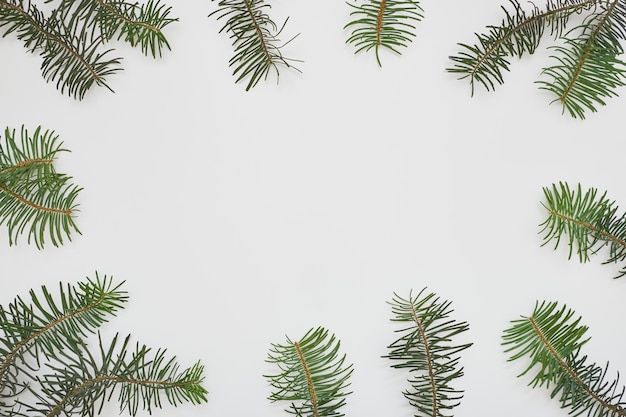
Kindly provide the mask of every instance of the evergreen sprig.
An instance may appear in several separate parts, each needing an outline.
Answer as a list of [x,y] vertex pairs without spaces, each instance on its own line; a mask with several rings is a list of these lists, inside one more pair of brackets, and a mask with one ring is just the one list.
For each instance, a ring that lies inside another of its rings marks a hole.
[[441,300],[433,293],[426,293],[425,287],[415,296],[409,294],[408,300],[396,294],[390,303],[394,317],[392,321],[403,323],[407,327],[397,330],[402,336],[388,346],[389,354],[385,356],[395,362],[391,367],[398,368],[407,368],[412,376],[409,380],[412,390],[405,390],[404,395],[417,410],[416,416],[433,417],[444,416],[460,403],[464,392],[453,387],[455,381],[463,375],[463,369],[460,365],[458,353],[468,348],[471,344],[454,344],[453,340],[470,328],[466,322],[458,322],[450,318],[452,311],[450,301]]
[[31,135],[23,126],[18,140],[15,130],[5,129],[4,141],[0,145],[0,225],[7,224],[10,244],[16,243],[19,235],[27,233],[29,243],[33,241],[38,248],[43,248],[48,237],[54,246],[62,245],[65,238],[71,239],[71,232],[81,233],[74,222],[74,216],[77,211],[76,199],[81,189],[71,183],[71,177],[57,172],[54,167],[54,162],[60,152],[66,152],[54,131],[43,130],[39,126]]
[[414,0],[365,0],[362,4],[356,5],[346,3],[354,9],[350,14],[353,18],[343,29],[353,29],[346,43],[355,45],[357,53],[374,49],[378,65],[382,66],[379,54],[380,47],[385,48],[399,55],[401,47],[407,47],[415,36],[415,27],[412,22],[422,21],[423,11],[419,3]]
[[105,344],[99,336],[98,357],[91,353],[87,344],[80,340],[67,340],[68,348],[62,351],[52,360],[46,364],[43,375],[38,377],[39,391],[30,390],[38,400],[32,404],[20,404],[24,410],[19,413],[25,416],[35,416],[39,415],[49,417],[78,414],[92,417],[99,414],[107,400],[117,393],[120,412],[125,411],[134,416],[141,410],[151,413],[155,408],[162,408],[163,401],[175,406],[184,402],[199,404],[206,401],[206,390],[201,386],[203,369],[199,362],[187,369],[181,371],[174,357],[166,357],[166,350],[159,349],[154,354],[149,347],[137,345],[133,350],[129,345],[130,336],[126,337],[119,348],[116,335],[109,344]]
[[280,369],[279,373],[272,375],[265,375],[271,385],[275,389],[268,398],[273,402],[278,401],[291,401],[291,405],[286,411],[297,416],[308,417],[340,417],[344,415],[338,409],[345,404],[346,396],[351,393],[343,391],[349,386],[348,380],[353,370],[352,365],[345,364],[346,355],[339,356],[340,342],[323,327],[311,329],[298,341],[292,341],[287,337],[286,344],[272,344],[267,362],[276,364]]
[[[174,406],[184,402],[196,404],[206,401],[206,390],[202,387],[203,367],[198,363],[182,371],[175,358],[166,356],[166,350],[160,349],[154,352],[145,345],[131,349],[128,336],[120,345],[115,337],[108,343],[103,342],[97,329],[125,306],[128,296],[121,288],[123,283],[115,284],[111,278],[101,277],[96,273],[96,279],[88,279],[75,285],[60,285],[59,295],[55,296],[43,285],[40,294],[31,289],[28,300],[18,296],[6,307],[0,306],[0,416],[68,416],[72,415],[93,416],[100,413],[104,404],[117,392],[120,409],[134,416],[141,409],[149,412],[166,402]],[[88,336],[98,332],[98,346],[95,352],[90,347]]]
[[[618,58],[623,52],[620,42],[626,39],[626,6],[619,0],[549,0],[543,10],[533,4],[530,11],[525,10],[517,0],[511,0],[511,10],[503,9],[505,16],[499,25],[488,26],[485,33],[477,34],[477,41],[474,45],[460,43],[461,50],[457,55],[449,57],[455,64],[447,70],[460,75],[460,79],[469,79],[473,95],[476,82],[491,91],[499,84],[504,84],[504,72],[509,71],[510,58],[534,53],[547,31],[557,42],[552,46],[554,65],[544,68],[543,73],[552,79],[538,81],[540,88],[552,92],[556,97],[554,101],[559,102],[572,117],[585,118],[586,111],[596,112],[598,105],[605,105],[605,98],[617,96],[616,89],[624,84],[626,75],[624,62]],[[574,14],[584,14],[583,22],[568,30],[569,19]]]
[[513,320],[511,327],[503,332],[503,343],[506,353],[510,354],[510,361],[525,359],[529,361],[529,365],[519,376],[534,373],[529,385],[533,387],[544,387],[551,390],[551,398],[558,398],[562,408],[568,408],[570,414],[575,416],[583,414],[596,417],[605,416],[626,416],[625,403],[623,399],[625,388],[619,386],[619,376],[612,380],[608,378],[608,363],[604,367],[587,361],[587,356],[581,354],[581,347],[590,339],[585,337],[588,327],[580,324],[581,318],[576,318],[574,311],[555,302],[537,302],[531,316]]
[[[608,246],[610,255],[604,264],[622,262],[626,261],[626,213],[618,214],[618,207],[614,201],[608,199],[606,192],[599,194],[597,189],[591,188],[583,193],[580,183],[574,191],[567,183],[562,182],[543,189],[546,201],[542,204],[548,213],[547,219],[541,224],[544,242],[543,246],[554,240],[555,250],[559,245],[563,236],[567,234],[567,243],[569,247],[568,259],[572,257],[575,252],[578,256],[580,262],[586,262],[603,247]],[[620,269],[616,278],[626,275],[626,265]]]
[[134,46],[139,45],[145,54],[151,53],[153,57],[160,56],[163,47],[170,48],[162,32],[163,28],[177,19],[169,18],[170,8],[152,0],[144,5],[117,0],[49,0],[58,4],[48,15],[44,14],[32,0],[0,0],[0,28],[4,37],[13,32],[30,52],[37,53],[42,57],[41,71],[47,82],[56,82],[57,89],[81,101],[87,92],[94,84],[112,90],[108,84],[108,77],[121,70],[120,57],[111,57],[112,49],[106,45],[117,35],[117,39],[122,39]]
[[164,48],[171,49],[169,44],[163,33],[164,27],[178,20],[170,17],[171,8],[157,1],[149,0],[146,4],[128,3],[117,0],[61,0],[59,9],[67,21],[77,20],[84,20],[88,27],[97,28],[101,33],[105,41],[116,40],[122,40],[134,47],[139,45],[144,55],[150,55],[155,58],[161,57]]
[[283,56],[281,49],[294,39],[297,35],[282,44],[279,37],[286,25],[288,19],[279,27],[265,11],[272,7],[262,0],[220,0],[217,5],[218,9],[211,13],[209,17],[216,15],[217,20],[225,19],[225,23],[219,32],[229,32],[235,54],[229,61],[229,67],[233,67],[233,75],[237,77],[236,82],[247,79],[246,91],[256,86],[261,79],[266,80],[273,70],[279,78],[279,68],[284,67],[300,71],[291,64],[298,61]]

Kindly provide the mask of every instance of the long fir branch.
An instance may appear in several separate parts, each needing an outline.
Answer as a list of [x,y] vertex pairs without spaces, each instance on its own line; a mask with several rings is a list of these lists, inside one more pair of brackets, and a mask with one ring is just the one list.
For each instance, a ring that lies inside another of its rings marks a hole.
[[68,340],[68,349],[63,350],[46,365],[46,374],[37,378],[37,384],[31,384],[28,389],[38,400],[36,405],[22,403],[27,415],[39,415],[47,417],[77,414],[91,416],[99,414],[104,404],[117,392],[120,412],[126,411],[134,417],[140,409],[150,413],[157,408],[162,408],[164,401],[175,407],[184,402],[199,404],[207,401],[207,390],[202,386],[204,367],[198,362],[189,368],[182,370],[174,357],[166,357],[166,350],[160,349],[153,354],[150,348],[137,344],[133,351],[129,346],[130,336],[127,336],[119,347],[116,335],[110,343],[105,345],[99,336],[99,358],[93,355],[84,341],[79,339]]
[[517,0],[511,0],[512,12],[502,7],[505,16],[500,25],[488,27],[489,31],[484,34],[477,34],[478,42],[472,46],[460,43],[462,50],[455,56],[449,58],[456,64],[447,71],[459,74],[461,79],[469,78],[472,96],[477,82],[484,86],[486,90],[493,90],[496,84],[504,84],[503,71],[508,71],[510,63],[507,57],[521,57],[526,53],[533,54],[540,43],[547,27],[555,38],[560,36],[566,25],[571,14],[587,9],[596,4],[598,0],[567,0],[549,1],[545,11],[541,11],[535,4],[529,14]]
[[58,351],[65,349],[65,340],[94,332],[100,325],[107,321],[109,316],[114,316],[127,300],[126,292],[119,289],[123,283],[113,284],[112,279],[106,276],[100,277],[97,272],[95,279],[89,278],[75,285],[69,285],[64,289],[60,283],[58,301],[43,285],[39,296],[33,289],[29,293],[29,300],[18,296],[6,307],[0,305],[0,330],[2,334],[0,341],[0,398],[7,396],[12,397],[21,391],[20,376],[21,371],[33,367],[29,358],[38,364],[42,353],[47,356],[52,356]]

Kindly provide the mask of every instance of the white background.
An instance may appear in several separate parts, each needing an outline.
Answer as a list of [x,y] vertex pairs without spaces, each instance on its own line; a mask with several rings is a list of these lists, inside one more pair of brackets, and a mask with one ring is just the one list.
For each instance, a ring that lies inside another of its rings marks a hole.
[[[561,181],[609,191],[609,197],[626,206],[623,183],[625,139],[622,130],[626,98],[616,98],[583,121],[570,118],[534,83],[548,62],[547,40],[535,55],[514,61],[504,84],[491,94],[479,89],[471,98],[469,84],[444,71],[459,42],[474,43],[474,33],[501,20],[500,0],[424,2],[425,18],[419,25],[415,41],[399,56],[382,52],[383,67],[379,69],[372,54],[353,55],[353,48],[345,44],[350,9],[343,1],[272,1],[275,21],[291,16],[282,39],[301,33],[283,52],[301,61],[302,74],[287,70],[249,92],[235,82],[227,63],[232,53],[228,37],[218,32],[223,24],[207,17],[217,6],[209,1],[170,2],[179,21],[166,29],[172,50],[156,61],[123,44],[115,44],[125,70],[109,79],[115,93],[95,87],[81,103],[62,95],[40,76],[38,56],[28,53],[12,35],[1,39],[1,126],[55,129],[71,153],[62,154],[57,166],[83,188],[77,221],[82,233],[60,248],[38,250],[23,238],[9,248],[6,229],[0,230],[2,304],[43,284],[55,289],[59,281],[76,282],[97,272],[124,284],[131,297],[126,309],[102,329],[106,334],[132,334],[135,341],[167,349],[186,367],[200,359],[205,366],[209,403],[155,412],[156,416],[281,416],[287,404],[269,404],[270,387],[262,375],[275,370],[265,362],[270,344],[301,337],[311,327],[324,326],[337,335],[354,370],[348,403],[342,410],[348,416],[411,416],[414,412],[401,394],[408,376],[381,358],[396,335],[388,302],[395,291],[404,297],[425,287],[453,303],[455,319],[469,322],[470,330],[459,340],[475,344],[461,355],[466,374],[455,385],[466,392],[455,416],[566,416],[546,390],[527,388],[528,378],[516,378],[524,363],[507,363],[500,338],[509,321],[531,313],[536,300],[559,301],[574,309],[590,327],[591,340],[584,351],[599,364],[610,360],[612,372],[626,369],[622,350],[625,280],[612,280],[618,265],[601,265],[605,252],[586,265],[567,259],[566,248],[543,247],[538,225],[545,219],[542,187]],[[106,414],[117,415],[115,405]]]

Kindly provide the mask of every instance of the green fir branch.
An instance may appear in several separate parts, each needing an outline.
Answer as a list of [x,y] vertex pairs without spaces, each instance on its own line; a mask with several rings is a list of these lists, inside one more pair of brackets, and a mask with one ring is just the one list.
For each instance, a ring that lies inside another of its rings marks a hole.
[[63,244],[65,238],[70,240],[73,232],[81,234],[73,219],[78,207],[75,201],[81,189],[71,183],[71,177],[54,171],[54,162],[58,154],[66,151],[58,140],[58,136],[52,131],[43,131],[39,126],[31,135],[23,126],[18,140],[15,130],[5,129],[4,143],[0,143],[0,225],[6,224],[9,232],[9,244],[17,243],[18,236],[24,233],[28,234],[28,242],[33,241],[38,248],[44,248],[47,236],[55,247]]
[[[605,192],[600,195],[595,187],[583,192],[580,183],[574,191],[567,183],[560,182],[558,186],[554,184],[549,188],[543,188],[546,202],[542,204],[548,213],[548,217],[540,225],[544,240],[543,245],[553,241],[555,250],[559,245],[563,236],[567,234],[567,243],[569,247],[568,260],[576,253],[581,263],[589,260],[591,255],[595,254],[604,247],[609,246],[609,256],[604,264],[622,262],[626,261],[626,214],[617,215],[618,207],[615,202],[608,199]],[[616,278],[626,275],[626,265],[620,269]]]
[[455,63],[453,67],[447,68],[449,72],[459,74],[459,79],[469,79],[472,95],[474,94],[475,84],[479,83],[488,91],[504,83],[504,72],[509,70],[511,56],[520,58],[526,53],[533,54],[537,48],[547,28],[554,37],[559,37],[566,26],[570,16],[575,13],[593,6],[597,0],[565,0],[549,1],[544,12],[534,5],[530,11],[526,11],[517,0],[510,0],[512,10],[502,7],[505,16],[498,26],[487,26],[488,32],[481,34],[476,34],[477,42],[473,45],[460,43],[461,51],[450,59]]
[[94,357],[86,343],[80,339],[67,341],[69,348],[61,351],[59,355],[47,363],[44,375],[37,378],[37,384],[31,384],[28,389],[37,399],[34,405],[26,403],[21,404],[25,416],[37,416],[54,417],[62,415],[79,415],[92,417],[100,413],[105,403],[116,393],[121,412],[125,411],[134,416],[141,410],[151,413],[166,402],[173,406],[186,402],[197,404],[207,401],[207,391],[202,387],[203,377],[203,366],[198,363],[189,368],[181,370],[174,357],[167,358],[165,350],[159,349],[153,355],[149,347],[137,345],[133,351],[129,346],[130,336],[126,337],[119,347],[116,335],[108,345],[104,345],[100,336],[98,349],[99,357]]
[[588,327],[580,324],[581,318],[575,318],[575,312],[565,306],[560,306],[555,302],[545,302],[537,303],[531,316],[513,320],[511,327],[503,332],[503,343],[506,353],[510,354],[509,361],[524,359],[529,360],[529,365],[519,376],[534,373],[529,385],[533,387],[544,387],[551,390],[550,396],[559,400],[562,408],[570,409],[570,414],[575,416],[583,414],[590,416],[626,416],[625,403],[623,399],[625,388],[619,386],[619,375],[613,381],[607,378],[608,365],[601,367],[594,363],[588,363],[587,357],[580,353],[581,347],[590,339],[585,337]]
[[216,15],[217,20],[226,20],[219,32],[229,32],[235,54],[229,61],[229,67],[233,67],[233,75],[237,76],[236,83],[247,79],[246,91],[256,86],[261,79],[266,80],[272,71],[279,77],[279,68],[284,67],[300,71],[290,63],[297,60],[284,57],[281,50],[298,35],[293,37],[288,41],[282,44],[279,38],[288,20],[279,28],[265,11],[272,6],[261,0],[220,0],[217,5],[218,9],[211,13],[209,17]]
[[0,27],[3,36],[14,34],[30,52],[39,54],[42,58],[41,70],[45,81],[55,83],[58,90],[79,100],[83,99],[88,91],[95,85],[101,86],[113,91],[108,84],[108,78],[121,70],[121,58],[110,56],[113,50],[106,45],[117,35],[117,39],[126,41],[132,46],[140,46],[144,54],[150,54],[154,57],[161,56],[163,47],[170,47],[162,31],[165,26],[177,20],[169,17],[170,8],[163,5],[158,1],[151,0],[144,5],[116,0],[50,0],[59,4],[47,16],[30,0],[0,0]]
[[[550,48],[556,51],[552,58],[558,62],[554,65],[544,69],[542,73],[550,77],[552,81],[538,81],[540,88],[551,92],[558,97],[553,101],[560,102],[572,117],[584,118],[586,111],[597,111],[597,105],[605,105],[605,98],[616,96],[616,89],[624,84],[625,65],[618,57],[623,53],[620,42],[626,38],[626,6],[619,0],[549,0],[543,10],[533,4],[531,11],[526,11],[517,0],[511,0],[512,11],[503,8],[505,16],[499,25],[487,26],[487,33],[477,34],[477,42],[473,45],[460,43],[461,51],[450,58],[454,65],[447,70],[459,75],[459,79],[468,79],[473,96],[476,83],[489,90],[504,83],[504,73],[509,71],[511,58],[534,53],[547,31],[558,43]],[[583,23],[567,31],[570,18],[574,14],[584,14]]]
[[127,293],[120,289],[123,283],[114,284],[112,279],[105,276],[101,277],[96,273],[95,279],[87,278],[75,285],[67,285],[65,290],[63,284],[59,284],[59,295],[55,298],[44,285],[39,296],[33,289],[29,293],[29,300],[19,296],[6,307],[0,305],[0,400],[14,397],[23,390],[21,374],[27,370],[36,371],[43,357],[49,357],[66,348],[65,341],[69,338],[83,337],[95,332],[111,316],[115,316],[127,300]]
[[395,294],[390,303],[394,317],[392,321],[403,323],[405,327],[396,331],[402,336],[388,346],[389,354],[385,356],[395,362],[391,367],[398,368],[407,368],[412,376],[409,380],[412,390],[405,390],[404,395],[417,410],[416,416],[431,417],[444,416],[460,403],[463,392],[453,387],[454,382],[463,375],[463,369],[459,364],[458,353],[468,348],[471,344],[453,344],[452,341],[470,328],[466,322],[458,322],[450,318],[452,311],[450,301],[442,301],[433,293],[426,293],[425,287],[415,296],[409,294],[408,300]]
[[[183,370],[173,356],[168,356],[165,349],[154,350],[144,345],[130,346],[130,335],[119,344],[117,335],[108,343],[104,343],[98,330],[102,324],[124,307],[128,297],[121,287],[123,283],[116,284],[108,277],[100,278],[96,272],[96,278],[86,280],[75,285],[60,286],[59,295],[55,297],[43,286],[40,295],[31,290],[29,300],[18,297],[7,307],[0,308],[0,416],[94,416],[100,413],[105,405],[115,394],[121,411],[135,416],[141,409],[150,413],[166,404],[174,406],[184,403],[199,404],[207,401],[207,390],[202,386],[204,367],[198,362]],[[95,333],[99,334],[97,348],[92,349],[88,338]]]
[[[604,98],[617,97],[616,89],[624,85],[626,70],[626,64],[617,57],[624,52],[620,43],[625,38],[624,33],[626,26],[626,7],[620,0],[614,0],[607,4],[600,2],[597,8],[603,10],[591,16],[585,24],[571,31],[573,38],[564,37],[565,46],[555,46],[551,48],[558,54],[552,56],[558,63],[543,70],[543,73],[551,77],[551,81],[539,81],[540,88],[550,91],[558,98],[554,99],[563,105],[563,111],[567,110],[572,117],[585,118],[585,110],[597,111],[597,105],[606,105]],[[574,35],[580,30],[579,36]]]
[[179,20],[175,18],[170,18],[171,7],[168,7],[160,2],[151,0],[144,4],[130,3],[118,0],[62,0],[59,7],[60,12],[70,21],[75,19],[84,20],[88,26],[98,30],[107,42],[113,39],[122,40],[134,47],[139,45],[143,53],[155,57],[161,57],[163,48],[171,49],[163,31],[166,26]]
[[345,365],[346,355],[339,357],[340,342],[324,328],[318,327],[307,332],[303,338],[298,341],[292,341],[287,337],[286,344],[272,344],[267,362],[276,364],[280,370],[277,374],[265,376],[274,390],[269,397],[269,401],[291,401],[291,405],[286,411],[297,416],[308,417],[340,417],[344,415],[338,410],[345,404],[346,396],[351,393],[343,391],[349,386],[348,380],[352,373],[352,365]]
[[414,0],[365,0],[361,5],[346,4],[356,9],[349,14],[355,17],[343,29],[353,29],[346,43],[355,45],[357,53],[374,49],[378,65],[382,66],[379,53],[380,48],[385,48],[399,55],[401,54],[400,47],[406,47],[415,36],[415,26],[411,23],[421,21],[423,17],[423,11],[419,3]]
[[90,39],[85,32],[86,28],[80,21],[76,20],[70,26],[58,19],[54,12],[48,19],[38,10],[36,6],[27,0],[0,0],[0,28],[4,28],[3,36],[15,32],[18,39],[22,41],[29,51],[38,53],[43,59],[41,67],[43,76],[47,82],[56,82],[56,87],[63,93],[67,93],[77,99],[82,99],[86,93],[94,84],[105,87],[111,90],[106,81],[107,77],[119,71],[119,58],[108,58],[108,51],[101,51],[103,41],[101,37]]

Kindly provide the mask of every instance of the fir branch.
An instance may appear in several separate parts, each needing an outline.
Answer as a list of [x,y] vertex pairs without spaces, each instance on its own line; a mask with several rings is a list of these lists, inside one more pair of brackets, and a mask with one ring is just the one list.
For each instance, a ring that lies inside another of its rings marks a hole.
[[279,401],[291,401],[290,407],[286,411],[297,416],[318,417],[340,417],[344,415],[339,410],[345,403],[345,397],[351,393],[343,390],[350,385],[348,380],[352,372],[352,365],[344,365],[346,356],[339,357],[340,342],[336,340],[334,335],[329,336],[328,330],[320,327],[316,329],[310,329],[300,341],[292,341],[288,338],[285,344],[272,344],[267,362],[277,364],[280,370],[278,374],[265,376],[269,381],[271,386],[276,389],[269,398],[272,402]]
[[71,232],[80,232],[74,221],[74,216],[77,211],[76,199],[81,189],[71,183],[71,177],[56,172],[53,163],[59,153],[68,151],[61,147],[62,143],[58,142],[58,137],[53,131],[43,131],[39,126],[32,135],[22,126],[20,141],[16,141],[16,132],[5,128],[4,145],[0,144],[0,224],[7,224],[10,244],[16,243],[19,235],[27,232],[29,244],[32,239],[38,248],[43,248],[47,235],[54,246],[62,245],[65,237],[71,240]]
[[459,358],[457,354],[471,346],[471,344],[451,345],[452,340],[470,328],[466,322],[457,322],[449,317],[452,312],[450,301],[442,301],[433,293],[425,293],[425,287],[414,297],[411,293],[407,300],[395,294],[390,303],[394,317],[392,321],[404,323],[408,326],[396,331],[403,335],[387,347],[391,351],[386,357],[396,362],[391,367],[398,368],[408,368],[413,376],[409,381],[413,390],[404,390],[404,395],[417,410],[416,416],[433,417],[442,416],[459,404],[464,392],[454,388],[451,383],[463,375],[463,368],[459,366]]
[[622,401],[625,388],[619,389],[619,377],[612,381],[607,381],[608,362],[604,368],[594,364],[587,364],[587,357],[580,354],[581,347],[590,339],[583,339],[588,327],[580,324],[581,318],[574,318],[574,312],[565,306],[559,307],[557,302],[537,302],[532,316],[511,321],[512,326],[504,331],[502,344],[506,347],[505,352],[511,354],[509,361],[530,357],[530,365],[518,376],[522,376],[536,369],[536,373],[529,384],[532,388],[544,386],[549,389],[552,384],[551,398],[558,397],[562,408],[569,408],[572,415],[579,415],[585,413],[590,416],[626,416],[626,402]]
[[[599,195],[597,189],[591,188],[583,193],[579,183],[575,191],[569,188],[569,184],[560,182],[558,186],[553,184],[551,188],[544,188],[546,203],[542,203],[548,214],[547,219],[540,224],[541,229],[540,233],[544,234],[542,246],[554,240],[556,250],[563,236],[567,234],[567,241],[569,248],[568,260],[576,252],[580,262],[587,262],[592,254],[596,254],[602,247],[609,246],[609,258],[603,264],[624,262],[626,258],[626,214],[617,215],[618,206],[607,198],[606,193]],[[626,265],[619,272],[616,278],[626,275]]]
[[134,417],[140,409],[150,413],[157,408],[161,408],[165,401],[174,407],[186,401],[196,405],[207,401],[207,391],[202,387],[203,377],[203,366],[198,362],[189,368],[181,370],[174,357],[166,358],[166,350],[159,349],[152,356],[150,348],[138,345],[130,354],[129,344],[130,336],[126,337],[119,348],[116,335],[108,345],[104,345],[99,336],[100,357],[96,359],[82,339],[68,340],[69,349],[64,350],[46,365],[48,373],[37,378],[38,386],[32,385],[28,389],[37,399],[37,405],[22,404],[27,416],[40,415],[48,417],[78,414],[85,416],[94,416],[100,413],[104,404],[117,392],[121,412],[126,411]]
[[[97,272],[94,280],[89,278],[75,285],[67,285],[66,289],[59,283],[59,293],[57,301],[46,287],[42,286],[40,296],[33,289],[29,293],[29,301],[18,296],[6,307],[0,306],[0,330],[2,334],[0,341],[0,399],[13,397],[23,390],[20,380],[20,374],[29,368],[33,370],[37,369],[42,353],[48,357],[65,348],[65,340],[93,333],[101,325],[107,321],[109,316],[115,316],[127,300],[126,292],[119,289],[123,283],[113,285],[112,279],[105,276],[101,278]],[[32,364],[29,358],[33,359],[36,365]]]
[[216,20],[226,19],[224,26],[220,29],[220,33],[224,31],[229,32],[235,54],[229,61],[229,66],[234,67],[233,75],[237,76],[236,83],[248,78],[246,92],[256,86],[261,79],[267,79],[272,69],[279,77],[279,67],[291,68],[300,71],[289,63],[295,61],[282,55],[281,49],[294,39],[297,35],[281,45],[279,38],[288,20],[279,28],[264,10],[272,7],[262,0],[219,0],[218,8],[208,16],[217,15]]
[[488,32],[483,34],[477,34],[477,43],[472,45],[460,43],[461,51],[455,56],[449,58],[456,64],[447,71],[461,75],[459,79],[469,78],[472,96],[474,92],[476,81],[487,90],[493,90],[497,84],[503,84],[504,80],[503,73],[509,70],[509,57],[521,57],[526,53],[530,54],[534,53],[545,33],[546,28],[550,28],[551,34],[556,37],[560,36],[572,14],[592,7],[598,0],[549,0],[545,12],[533,5],[532,10],[528,13],[517,0],[510,0],[512,11],[502,7],[505,16],[499,26],[487,26]]
[[356,17],[345,25],[344,29],[352,28],[352,32],[346,43],[355,45],[357,53],[374,49],[378,65],[382,66],[378,50],[383,47],[399,55],[401,54],[399,48],[407,46],[415,36],[415,27],[411,22],[418,22],[423,18],[422,9],[418,1],[412,0],[366,0],[363,4],[357,6],[347,3],[351,7],[356,9],[349,14]]
[[[551,81],[540,81],[541,88],[552,92],[558,97],[553,101],[559,101],[563,106],[563,111],[567,110],[572,117],[585,118],[585,110],[597,111],[596,104],[605,105],[604,98],[617,97],[616,88],[624,85],[624,80],[626,72],[626,64],[617,57],[623,53],[620,41],[625,39],[624,35],[626,8],[619,0],[612,0],[604,10],[589,17],[587,22],[570,32],[580,31],[581,34],[573,38],[565,37],[565,47],[559,46],[552,47],[558,54],[551,57],[557,60],[558,64],[544,69],[543,73],[552,77]],[[603,9],[604,3],[599,2],[598,7]]]
[[146,55],[150,54],[154,58],[162,56],[163,48],[171,49],[163,31],[165,27],[178,19],[169,17],[172,8],[161,4],[159,0],[155,1],[151,0],[145,4],[129,3],[118,0],[62,0],[59,9],[64,16],[66,20],[80,19],[85,21],[87,26],[94,28],[94,31],[101,33],[105,41],[109,41],[115,38],[123,40],[133,46],[140,45],[142,52]]
[[119,40],[124,40],[132,46],[140,46],[143,53],[154,57],[161,56],[164,47],[171,49],[162,31],[164,27],[177,20],[169,16],[170,8],[160,3],[160,0],[149,0],[147,4],[127,3],[121,0],[59,0],[60,4],[47,17],[29,0],[0,0],[0,29],[4,29],[3,36],[14,33],[30,52],[37,52],[43,59],[41,68],[43,76],[48,82],[56,82],[56,88],[80,101],[94,84],[112,90],[107,83],[108,77],[120,71],[120,58],[110,58],[112,49],[106,49],[106,44],[115,37]]
[[38,52],[43,59],[42,64],[42,73],[47,82],[56,81],[56,86],[63,94],[66,90],[70,96],[81,100],[89,88],[94,84],[110,88],[106,82],[106,78],[119,70],[119,58],[108,59],[107,55],[109,51],[99,52],[104,40],[100,37],[89,39],[86,35],[86,27],[77,19],[69,25],[59,19],[54,12],[48,19],[31,3],[24,0],[0,0],[0,28],[5,28],[3,37],[15,31],[18,39],[22,40],[26,48],[32,52]]

